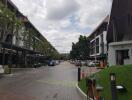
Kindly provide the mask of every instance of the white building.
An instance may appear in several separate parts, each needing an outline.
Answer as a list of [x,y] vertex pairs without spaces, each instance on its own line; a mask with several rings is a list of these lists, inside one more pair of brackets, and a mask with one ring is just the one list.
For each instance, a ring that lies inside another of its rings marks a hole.
[[114,0],[113,3],[111,13],[108,29],[107,35],[108,49],[108,62],[110,66],[115,65],[121,65],[132,64],[132,0],[122,0],[119,2],[118,0]]
[[106,66],[107,54],[107,39],[106,41],[107,33],[107,27],[109,19],[109,16],[106,16],[105,18],[99,25],[90,35],[89,37],[90,41],[90,58],[94,60],[97,60],[103,63],[103,65],[101,66],[105,67]]
[[109,64],[110,66],[115,65],[131,64],[132,64],[132,41],[124,41],[122,42],[114,42],[109,44],[108,57]]
[[[103,53],[103,54],[107,54],[107,43],[106,39],[107,33],[108,32],[104,31],[102,33],[96,36],[95,37],[95,38],[90,41],[90,44],[93,45],[93,50],[92,50],[90,55],[91,57],[95,57],[96,56],[94,55],[99,56]],[[96,43],[96,51],[95,48],[95,41]]]

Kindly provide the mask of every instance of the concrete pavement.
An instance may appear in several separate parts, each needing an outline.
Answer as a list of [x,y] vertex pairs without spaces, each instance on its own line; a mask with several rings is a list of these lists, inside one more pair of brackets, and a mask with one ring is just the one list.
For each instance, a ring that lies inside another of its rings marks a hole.
[[26,71],[19,72],[11,75],[6,76],[1,79],[0,80],[0,100],[82,100],[82,99],[78,93],[77,93],[75,85],[77,82],[77,68],[73,65],[72,65],[67,62],[64,62],[59,65],[52,67],[42,67],[37,69],[33,69]]

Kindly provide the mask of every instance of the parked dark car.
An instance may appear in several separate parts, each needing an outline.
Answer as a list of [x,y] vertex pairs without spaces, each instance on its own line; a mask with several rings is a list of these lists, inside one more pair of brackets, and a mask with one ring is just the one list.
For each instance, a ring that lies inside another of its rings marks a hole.
[[56,64],[57,63],[53,60],[51,60],[50,62],[49,60],[48,66],[55,66]]
[[80,62],[79,60],[75,62],[75,65],[78,66],[82,66],[81,60]]

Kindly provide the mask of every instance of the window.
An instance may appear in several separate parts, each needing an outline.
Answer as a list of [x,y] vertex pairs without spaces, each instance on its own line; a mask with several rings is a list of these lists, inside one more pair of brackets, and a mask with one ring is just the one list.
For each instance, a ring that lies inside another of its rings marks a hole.
[[99,53],[99,46],[96,46],[96,53]]
[[96,41],[96,53],[99,53],[99,38],[97,38]]
[[104,36],[105,35],[101,34],[101,42],[100,46],[101,46],[102,53],[104,53]]
[[105,35],[101,34],[101,42],[105,42],[103,40],[104,36]]
[[92,41],[90,46],[91,50],[91,54],[92,56],[95,52],[95,41]]
[[97,38],[96,41],[96,45],[99,45],[99,38]]
[[129,50],[123,50],[123,58],[125,59],[129,59]]

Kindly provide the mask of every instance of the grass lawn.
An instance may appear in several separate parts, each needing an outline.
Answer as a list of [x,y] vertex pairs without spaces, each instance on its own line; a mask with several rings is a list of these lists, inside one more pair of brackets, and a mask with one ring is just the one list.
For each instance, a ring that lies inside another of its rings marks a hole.
[[78,84],[82,91],[85,93],[87,92],[86,84],[86,80],[84,79],[82,80],[81,80]]
[[[97,79],[97,83],[104,87],[104,90],[102,91],[102,95],[105,99],[106,100],[111,100],[111,92],[110,88],[109,73],[111,73],[112,72],[116,74],[117,85],[121,84],[125,86],[127,90],[128,91],[124,93],[120,93],[116,94],[118,95],[118,100],[132,100],[132,65],[127,65],[123,66],[113,66],[105,69],[101,71],[100,72],[93,75],[91,76],[94,77]],[[86,93],[86,82],[87,81],[83,80],[79,83],[79,87]]]

